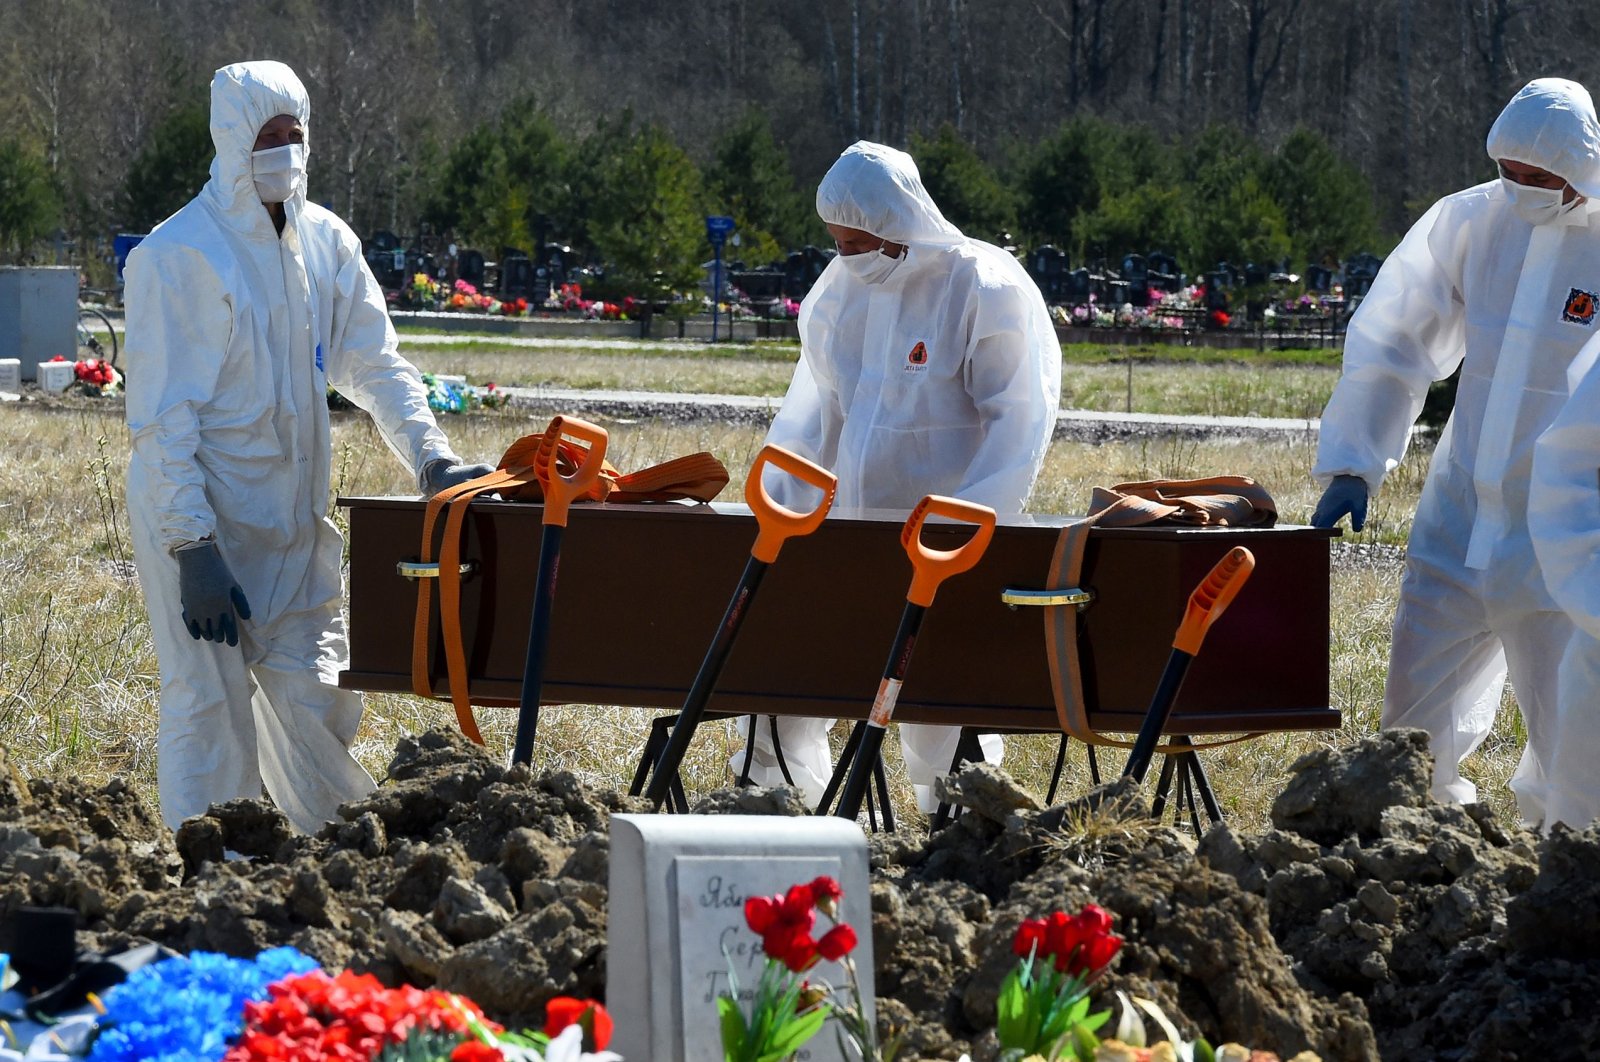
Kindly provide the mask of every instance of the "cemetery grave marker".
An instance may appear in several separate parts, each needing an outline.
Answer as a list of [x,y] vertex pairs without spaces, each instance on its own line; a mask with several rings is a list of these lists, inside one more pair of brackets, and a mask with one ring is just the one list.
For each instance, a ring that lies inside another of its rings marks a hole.
[[[776,894],[825,874],[839,881],[844,893],[838,918],[856,928],[859,942],[853,953],[870,1021],[872,1010],[871,920],[866,837],[857,824],[837,818],[775,818],[770,816],[614,815],[611,822],[606,1003],[616,1022],[613,1048],[626,1058],[687,1062],[721,1057],[716,998],[729,989],[730,960],[742,1000],[748,1001],[766,963],[759,938],[745,924],[744,903],[749,897]],[[844,1062],[831,1019],[797,1056],[807,1062]],[[823,961],[806,976],[844,990],[848,983],[842,965]],[[828,921],[819,914],[814,936],[826,931]]]

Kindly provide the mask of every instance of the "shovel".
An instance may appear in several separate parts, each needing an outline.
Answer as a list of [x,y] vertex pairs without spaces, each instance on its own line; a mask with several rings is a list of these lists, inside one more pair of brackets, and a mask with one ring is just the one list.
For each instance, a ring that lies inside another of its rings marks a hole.
[[[785,540],[811,533],[822,523],[833,501],[837,480],[832,473],[780,447],[768,444],[759,452],[745,483],[745,499],[757,521],[758,535],[712,643],[698,671],[666,745],[656,763],[646,794],[658,810],[665,800],[718,679],[765,572],[776,559]],[[776,503],[767,493],[761,480],[768,464],[824,492],[821,501],[810,513],[798,513]]]
[[[913,576],[895,640],[867,721],[857,724],[851,740],[854,746],[849,773],[840,796],[837,816],[854,820],[858,815],[904,680],[923,616],[932,604],[940,583],[973,567],[981,560],[995,529],[996,513],[986,506],[937,495],[927,495],[912,512],[902,530],[901,541],[913,565]],[[953,550],[931,550],[921,540],[923,525],[931,514],[977,526],[971,538]],[[831,785],[817,812],[825,815],[832,796]]]
[[1234,547],[1212,569],[1190,596],[1185,615],[1175,638],[1172,651],[1123,772],[1142,784],[1173,707],[1189,665],[1197,654],[1210,627],[1220,617],[1248,579],[1255,565],[1254,555],[1245,547]]
[[[608,436],[604,429],[576,418],[558,416],[551,421],[545,435],[550,449],[546,473],[539,476],[544,495],[540,555],[512,760],[513,764],[529,764],[536,731],[561,546],[571,502],[585,493],[598,478],[602,470]],[[588,444],[571,475],[562,476],[559,469],[560,439],[564,435]]]

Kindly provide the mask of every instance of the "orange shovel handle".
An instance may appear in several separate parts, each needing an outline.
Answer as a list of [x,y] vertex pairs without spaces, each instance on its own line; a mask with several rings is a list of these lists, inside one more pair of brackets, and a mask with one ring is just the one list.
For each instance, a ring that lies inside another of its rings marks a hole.
[[[566,527],[570,503],[585,493],[596,481],[602,472],[608,436],[605,429],[574,417],[556,416],[550,423],[546,433],[550,448],[547,468],[543,477],[544,499],[543,524]],[[559,440],[562,436],[587,443],[577,467],[570,476],[562,476],[559,471]]]
[[[973,568],[982,557],[994,533],[997,513],[985,506],[945,496],[927,495],[913,511],[902,530],[902,543],[913,565],[914,573],[907,599],[910,603],[924,607],[931,606],[938,587],[944,580]],[[936,550],[928,548],[920,538],[926,518],[935,515],[977,526],[970,539],[954,550]]]
[[[827,470],[779,446],[768,444],[763,447],[752,466],[745,483],[745,498],[758,523],[758,535],[751,552],[756,560],[769,564],[775,561],[784,542],[789,538],[809,534],[822,523],[835,497],[837,477]],[[774,501],[763,486],[763,474],[768,464],[822,491],[823,495],[818,505],[808,513],[796,512]]]
[[1185,615],[1172,646],[1192,656],[1197,654],[1208,629],[1222,614],[1250,577],[1255,564],[1254,556],[1246,547],[1234,547],[1216,565],[1190,596]]

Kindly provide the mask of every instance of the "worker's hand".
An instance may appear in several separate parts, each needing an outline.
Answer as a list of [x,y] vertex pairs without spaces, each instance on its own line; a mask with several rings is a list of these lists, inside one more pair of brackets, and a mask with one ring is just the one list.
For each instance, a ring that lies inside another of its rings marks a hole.
[[470,465],[459,463],[448,458],[438,458],[425,465],[419,477],[421,490],[424,497],[430,497],[451,486],[487,475],[495,471],[495,465],[483,463]]
[[1335,526],[1341,517],[1349,514],[1352,530],[1359,532],[1364,528],[1368,498],[1367,485],[1361,477],[1349,475],[1337,475],[1324,492],[1311,518],[1312,527],[1330,528]]
[[250,619],[251,611],[244,593],[235,580],[213,541],[209,540],[176,550],[180,580],[180,597],[183,621],[194,638],[236,646],[238,642],[237,618]]

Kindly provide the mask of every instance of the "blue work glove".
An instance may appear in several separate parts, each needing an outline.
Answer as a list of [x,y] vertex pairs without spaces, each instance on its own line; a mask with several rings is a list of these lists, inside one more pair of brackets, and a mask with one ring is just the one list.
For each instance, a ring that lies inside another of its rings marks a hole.
[[449,458],[439,458],[427,463],[420,472],[419,483],[424,497],[430,497],[449,487],[487,475],[495,470],[496,466],[483,463],[470,465],[459,463]]
[[1352,530],[1359,532],[1364,528],[1368,498],[1367,485],[1361,477],[1349,475],[1339,475],[1334,477],[1319,501],[1311,518],[1312,527],[1330,528],[1335,526],[1341,517],[1349,514]]
[[214,541],[204,541],[195,545],[178,549],[175,553],[179,568],[182,620],[194,638],[236,646],[238,642],[237,618],[249,619],[251,612],[245,595],[218,551]]

